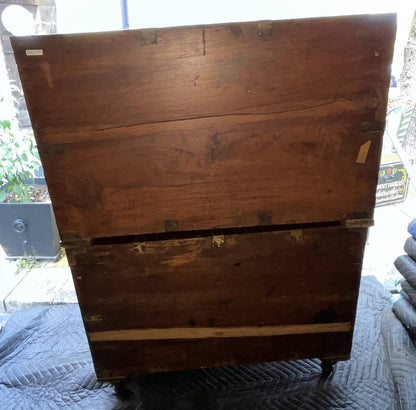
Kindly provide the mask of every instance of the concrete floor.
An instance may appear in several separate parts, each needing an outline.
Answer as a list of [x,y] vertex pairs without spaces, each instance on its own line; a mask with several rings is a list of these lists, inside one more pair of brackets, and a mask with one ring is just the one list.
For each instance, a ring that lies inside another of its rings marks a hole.
[[0,247],[0,313],[7,313],[40,305],[71,303],[77,303],[77,300],[69,267],[65,255],[58,262],[41,262],[35,267],[31,269],[20,269],[19,264],[15,261],[10,261],[6,259],[3,251]]
[[[43,305],[69,303],[77,303],[76,296],[69,267],[65,255],[57,262],[41,262],[38,266],[31,269],[19,269],[16,261],[7,261],[0,246],[0,327],[2,322],[1,313],[6,314],[14,311],[28,308],[38,305]],[[395,258],[404,253],[403,246],[406,239],[409,235],[407,231],[407,226],[411,219],[416,218],[416,192],[410,191],[407,199],[404,203],[376,208],[374,217],[376,225],[369,230],[363,265],[363,275],[374,275],[385,286],[390,290],[395,287],[395,281],[400,280],[400,275],[393,265]]]

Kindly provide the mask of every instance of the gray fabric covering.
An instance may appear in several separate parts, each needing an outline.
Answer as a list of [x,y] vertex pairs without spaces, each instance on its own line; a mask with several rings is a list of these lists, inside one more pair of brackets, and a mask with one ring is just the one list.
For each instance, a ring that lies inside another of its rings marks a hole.
[[416,307],[416,289],[409,284],[406,280],[401,280],[403,281],[400,281],[401,290],[400,292],[405,299],[411,304]]
[[395,266],[403,277],[406,279],[409,284],[415,288],[416,288],[416,261],[411,258],[410,256],[406,255],[402,255],[397,258],[394,263]]
[[409,303],[412,304],[412,300],[411,299],[407,293],[404,289],[401,289],[400,292],[400,294],[403,298],[404,299]]
[[409,237],[406,241],[404,247],[405,252],[413,259],[416,260],[416,239],[413,237]]
[[397,318],[403,325],[405,327],[414,343],[416,342],[416,308],[410,304],[407,300],[403,299],[399,299],[394,303],[392,308],[393,312]]
[[416,350],[406,331],[391,311],[390,294],[372,277],[364,277],[361,284],[351,360],[337,363],[333,375],[326,381],[320,380],[320,361],[316,359],[208,369],[161,374],[137,376],[126,383],[133,397],[127,402],[122,402],[115,397],[113,389],[110,385],[97,383],[78,307],[74,305],[40,307],[15,313],[9,319],[0,335],[0,407],[6,409],[155,409],[195,410],[222,409],[413,409],[416,402]]

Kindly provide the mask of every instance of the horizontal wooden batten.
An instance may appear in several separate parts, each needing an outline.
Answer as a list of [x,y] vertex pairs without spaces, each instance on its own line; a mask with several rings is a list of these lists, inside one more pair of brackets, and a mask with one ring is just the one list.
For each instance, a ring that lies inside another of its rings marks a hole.
[[330,323],[291,325],[271,326],[234,327],[224,328],[216,327],[194,328],[147,329],[130,329],[110,331],[92,332],[88,333],[89,341],[94,342],[104,341],[159,340],[192,339],[219,338],[258,337],[289,335],[319,333],[350,332],[352,327],[351,322],[338,322],[336,323]]

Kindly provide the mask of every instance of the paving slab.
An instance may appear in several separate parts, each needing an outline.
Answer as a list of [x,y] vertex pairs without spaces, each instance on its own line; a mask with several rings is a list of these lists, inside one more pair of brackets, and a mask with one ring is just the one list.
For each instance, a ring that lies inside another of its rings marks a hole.
[[406,201],[403,202],[395,205],[395,207],[401,211],[403,213],[410,219],[416,218],[416,194],[413,190],[409,189],[409,192]]
[[24,278],[4,300],[4,306],[7,312],[30,308],[39,305],[47,305],[52,304],[57,295],[71,276],[69,268],[39,268],[30,270]]
[[29,273],[29,269],[16,272],[0,272],[0,312],[6,312],[5,301],[7,298],[20,284],[26,277]]
[[395,269],[393,264],[396,258],[404,253],[404,244],[409,235],[407,231],[407,226],[411,219],[411,215],[403,212],[403,208],[412,208],[407,205],[413,203],[413,198],[408,198],[405,204],[391,205],[376,208],[374,214],[375,225],[369,229],[365,250],[363,264],[363,275],[373,275],[390,290],[394,287],[394,281],[400,277]]
[[0,258],[0,313],[5,312],[4,301],[9,294],[22,282],[29,272],[30,271],[26,269],[22,270],[17,269],[15,262],[9,261],[3,258]]
[[52,304],[61,304],[74,303],[78,303],[78,302],[72,277],[70,274],[70,276],[64,283],[55,296],[52,302]]
[[45,268],[64,268],[69,266],[66,254],[62,253],[65,251],[61,251],[61,255],[57,261],[42,261],[40,267]]

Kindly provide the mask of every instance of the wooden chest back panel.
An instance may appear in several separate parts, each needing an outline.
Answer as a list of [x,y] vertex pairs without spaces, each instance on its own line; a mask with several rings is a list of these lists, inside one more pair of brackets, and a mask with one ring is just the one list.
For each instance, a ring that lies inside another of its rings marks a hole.
[[[13,38],[13,45],[61,234],[76,234],[82,237],[99,237],[164,231],[173,219],[177,230],[192,230],[226,227],[342,220],[353,215],[371,218],[389,78],[395,28],[395,16],[385,15],[254,23],[76,35]],[[43,55],[26,56],[27,49],[42,50]]]
[[[346,322],[353,322],[355,311],[363,248],[366,230],[347,230],[341,227],[324,228],[224,236],[89,247],[85,249],[68,250],[87,332],[137,328],[137,329],[260,326]],[[99,321],[88,318],[100,317]]]
[[[12,42],[60,231],[67,250],[98,379],[110,379],[138,373],[305,357],[342,358],[349,356],[366,228],[347,229],[338,222],[372,217],[395,31],[395,15],[377,15],[100,33],[12,38]],[[158,232],[180,231],[174,239],[156,240]],[[215,238],[207,235],[215,228],[229,233]],[[134,240],[141,234],[147,234],[145,243]],[[269,225],[261,231],[252,227]]]

